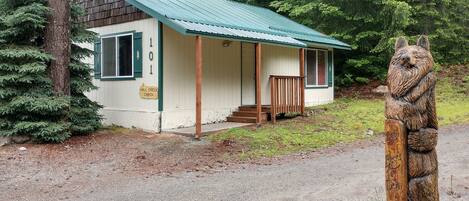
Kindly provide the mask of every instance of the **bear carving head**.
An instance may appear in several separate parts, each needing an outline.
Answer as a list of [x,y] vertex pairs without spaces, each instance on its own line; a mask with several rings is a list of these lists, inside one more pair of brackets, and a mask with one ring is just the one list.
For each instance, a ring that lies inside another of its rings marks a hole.
[[430,52],[430,44],[427,36],[421,36],[418,40],[416,45],[409,45],[405,38],[401,37],[396,41],[395,48],[395,53],[390,62],[387,81],[390,93],[394,97],[401,97],[413,87],[427,74],[432,71],[433,63],[433,58]]
[[410,68],[416,67],[419,68],[424,68],[429,66],[425,64],[427,64],[429,60],[434,61],[430,53],[430,46],[429,41],[427,36],[421,36],[418,40],[416,45],[409,46],[407,40],[401,36],[396,42],[395,47],[395,54],[392,61],[397,63],[403,67]]

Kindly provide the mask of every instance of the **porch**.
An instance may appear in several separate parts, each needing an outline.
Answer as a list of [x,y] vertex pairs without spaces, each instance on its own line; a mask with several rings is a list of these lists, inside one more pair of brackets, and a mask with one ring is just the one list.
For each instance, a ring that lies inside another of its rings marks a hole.
[[[293,113],[302,114],[304,113],[305,100],[304,81],[304,76],[285,76],[271,75],[269,80],[270,86],[270,105],[260,105],[260,111],[259,110],[259,105],[244,105],[239,107],[237,111],[233,112],[231,116],[227,118],[227,122],[254,123],[264,123],[270,120],[274,123],[276,122],[277,116],[279,114]],[[257,90],[256,93],[260,93]]]
[[[304,87],[305,79],[304,73],[305,57],[305,49],[300,47],[297,60],[299,64],[298,68],[299,76],[279,75],[269,75],[268,83],[270,90],[270,105],[263,105],[262,98],[262,65],[262,43],[255,43],[254,61],[255,73],[255,105],[250,105],[242,104],[238,108],[238,110],[234,112],[227,118],[227,122],[248,123],[254,123],[259,124],[264,123],[270,120],[275,123],[277,114],[294,113],[303,114],[305,105],[305,91]],[[195,137],[200,139],[202,132],[202,83],[203,61],[203,44],[201,36],[195,36],[195,73],[196,105],[196,112]]]
[[160,104],[163,105],[162,110],[161,122],[163,131],[169,131],[174,129],[195,126],[195,137],[199,139],[204,131],[203,126],[223,122],[255,123],[260,124],[271,120],[275,122],[275,114],[286,113],[302,113],[305,103],[304,77],[305,49],[300,47],[276,45],[271,43],[263,43],[239,40],[229,40],[198,35],[194,36],[183,35],[162,24],[161,29],[163,52],[163,68],[159,78],[162,85]]

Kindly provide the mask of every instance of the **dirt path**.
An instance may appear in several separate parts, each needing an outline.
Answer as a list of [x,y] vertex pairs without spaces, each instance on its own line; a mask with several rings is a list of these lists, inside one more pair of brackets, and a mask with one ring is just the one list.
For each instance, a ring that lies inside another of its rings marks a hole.
[[[361,143],[309,154],[285,157],[278,160],[260,160],[273,165],[263,165],[243,164],[228,168],[223,165],[217,168],[219,156],[210,156],[208,161],[190,154],[183,160],[200,161],[204,164],[216,164],[210,172],[196,170],[165,175],[152,174],[147,168],[136,171],[130,167],[128,171],[120,170],[115,171],[111,168],[122,167],[112,162],[104,163],[100,160],[94,164],[86,164],[63,162],[64,166],[72,168],[72,173],[61,168],[61,164],[47,164],[47,160],[38,165],[39,169],[24,160],[14,163],[4,157],[8,156],[14,147],[0,148],[0,185],[1,199],[10,200],[79,200],[88,201],[117,200],[204,200],[279,200],[348,201],[369,200],[374,201],[383,200],[384,195],[383,162],[383,145],[379,139],[374,141]],[[441,200],[469,200],[469,125],[442,129],[438,148],[440,164],[440,182]],[[449,194],[452,174],[452,187],[454,194]],[[201,143],[202,149],[209,145]],[[130,164],[138,162],[134,160]],[[165,145],[170,147],[175,145]]]

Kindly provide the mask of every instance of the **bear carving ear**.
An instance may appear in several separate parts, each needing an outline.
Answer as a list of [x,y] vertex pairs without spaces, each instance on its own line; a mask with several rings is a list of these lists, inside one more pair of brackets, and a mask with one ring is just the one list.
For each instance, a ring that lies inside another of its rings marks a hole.
[[407,40],[403,37],[398,37],[400,38],[396,41],[395,46],[395,50],[396,52],[400,49],[404,47],[407,47],[408,45],[408,44]]
[[427,50],[430,51],[430,45],[429,41],[428,36],[421,35],[417,42],[418,47],[419,46],[422,47]]

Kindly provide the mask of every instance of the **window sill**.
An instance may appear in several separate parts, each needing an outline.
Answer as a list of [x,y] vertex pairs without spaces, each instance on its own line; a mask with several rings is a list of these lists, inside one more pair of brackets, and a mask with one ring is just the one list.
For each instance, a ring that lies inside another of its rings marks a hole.
[[319,85],[317,86],[305,86],[305,89],[322,89],[329,88],[329,86],[327,85]]
[[117,78],[101,78],[97,80],[104,81],[125,81],[132,80],[136,80],[136,78],[134,77],[124,77],[120,78],[116,77]]

